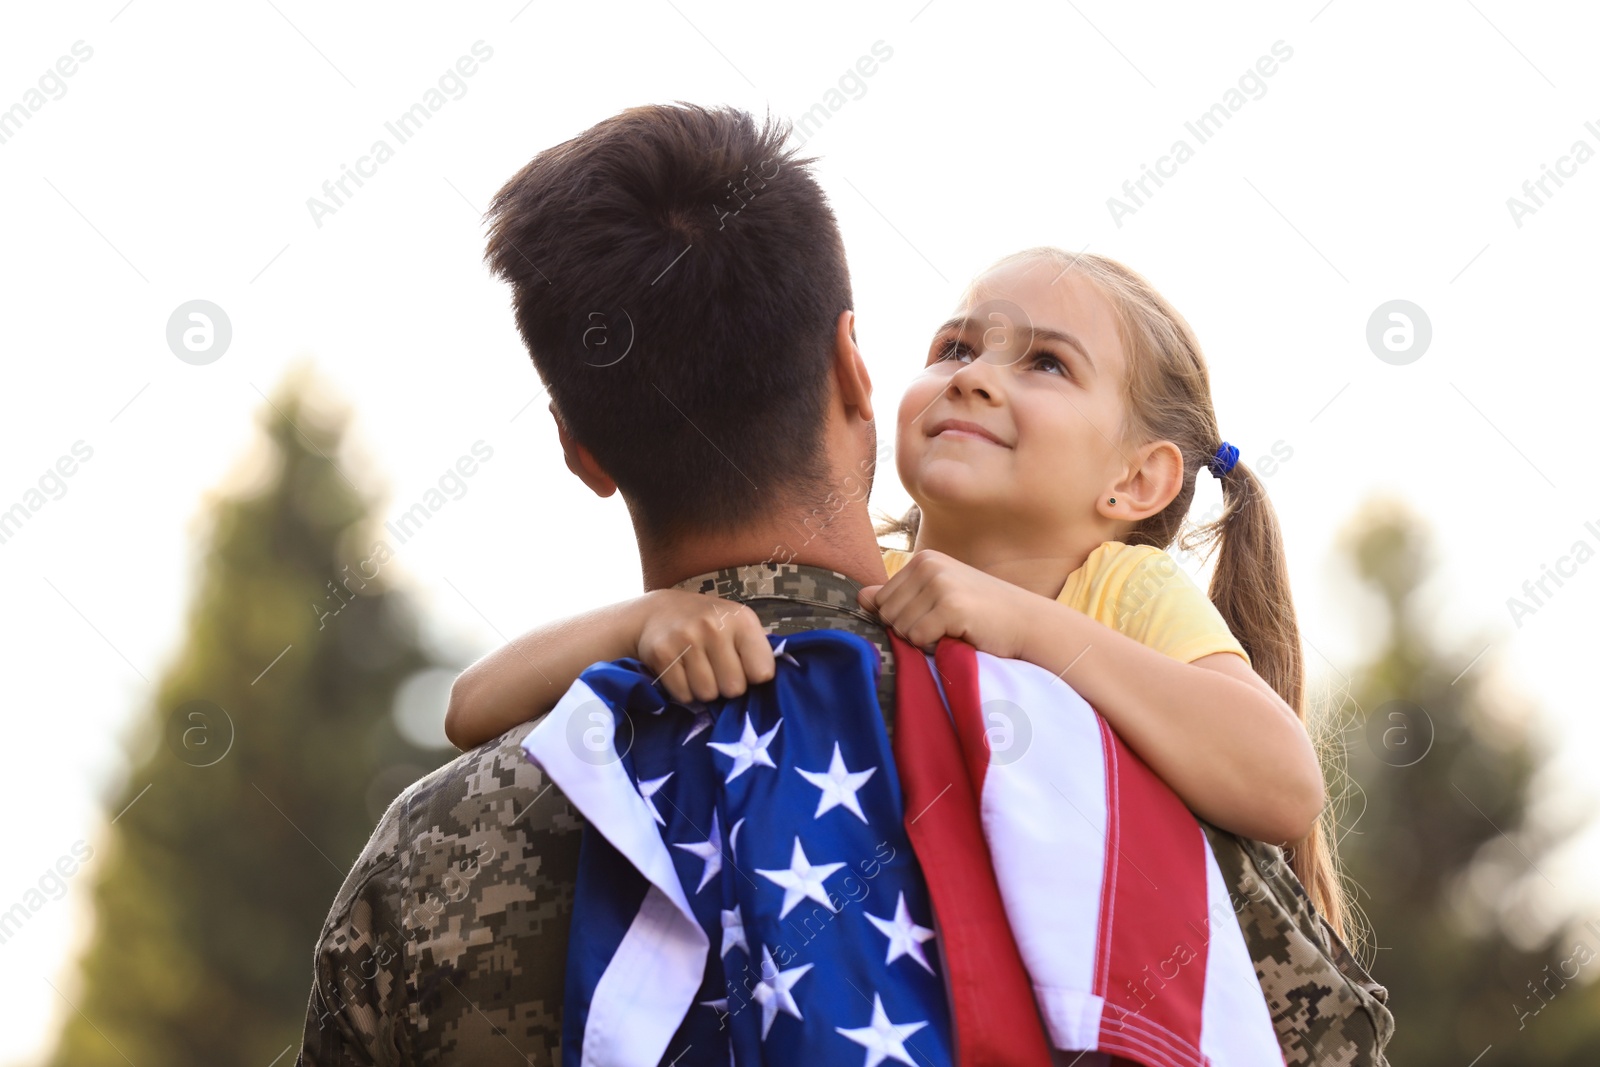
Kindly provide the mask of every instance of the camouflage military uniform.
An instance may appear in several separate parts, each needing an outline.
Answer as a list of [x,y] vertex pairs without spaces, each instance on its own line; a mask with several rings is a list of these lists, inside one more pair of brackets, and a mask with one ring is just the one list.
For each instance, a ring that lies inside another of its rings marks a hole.
[[1386,1067],[1384,1050],[1393,1032],[1394,1019],[1387,1005],[1387,990],[1367,973],[1313,904],[1277,846],[1242,838],[1202,822],[1230,895],[1267,1002],[1287,1067]]
[[[527,758],[520,745],[534,724],[524,723],[452,761],[410,786],[391,804],[339,891],[316,947],[314,980],[299,1063],[307,1067],[408,1064],[557,1064],[568,935],[583,819]],[[679,587],[747,603],[771,633],[780,635],[827,628],[852,631],[876,644],[883,660],[878,696],[891,730],[894,705],[893,658],[882,625],[858,607],[856,582],[832,571],[794,564],[765,564],[726,569],[680,582]]]
[[[388,809],[339,892],[316,947],[314,984],[299,1062],[304,1067],[407,1064],[546,1065],[558,1062],[567,944],[583,819],[525,756],[520,744],[534,724],[525,723],[447,764],[408,788]],[[1206,826],[1266,997],[1289,1067],[1384,1067],[1382,1049],[1393,1029],[1384,991],[1359,966],[1314,909],[1278,849]],[[679,583],[679,587],[746,603],[776,635],[828,628],[849,630],[872,641],[882,657],[878,699],[893,736],[894,660],[881,624],[857,607],[858,584],[840,574],[810,566],[762,564],[721,570]]]

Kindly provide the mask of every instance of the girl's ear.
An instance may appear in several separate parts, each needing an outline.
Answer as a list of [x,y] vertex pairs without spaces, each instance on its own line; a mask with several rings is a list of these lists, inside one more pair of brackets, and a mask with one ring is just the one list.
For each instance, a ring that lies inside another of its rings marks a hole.
[[1181,450],[1171,441],[1163,440],[1149,443],[1136,451],[1132,457],[1134,468],[1104,492],[1097,504],[1097,510],[1105,517],[1121,521],[1135,522],[1161,511],[1177,496],[1183,485],[1184,471]]

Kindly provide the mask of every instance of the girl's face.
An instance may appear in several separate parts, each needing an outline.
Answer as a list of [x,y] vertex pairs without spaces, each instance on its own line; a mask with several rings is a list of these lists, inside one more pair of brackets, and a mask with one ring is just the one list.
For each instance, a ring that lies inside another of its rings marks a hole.
[[1112,307],[1091,283],[1074,274],[1063,274],[1048,260],[1012,262],[978,278],[951,320],[935,331],[924,372],[908,387],[898,411],[897,468],[903,483],[928,519],[945,529],[1001,528],[1018,535],[1072,531],[1097,522],[1096,510],[1128,464],[1121,448],[1125,407],[1121,396],[1126,366]]

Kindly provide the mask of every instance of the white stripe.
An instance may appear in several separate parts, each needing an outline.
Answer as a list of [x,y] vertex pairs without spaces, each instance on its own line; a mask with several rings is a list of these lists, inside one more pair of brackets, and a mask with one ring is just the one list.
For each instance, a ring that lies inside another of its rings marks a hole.
[[1202,1053],[1217,1067],[1282,1067],[1284,1060],[1261,987],[1220,869],[1207,840],[1205,851],[1206,857],[1209,935],[1200,1045]]
[[698,944],[687,943],[677,907],[653,885],[648,891],[640,909],[594,991],[584,1033],[582,1067],[609,1067],[635,1064],[653,1067],[663,1058],[669,1040],[681,1024],[698,986],[706,963],[707,941],[698,924],[693,929],[701,935]]
[[[995,756],[988,768],[981,803],[982,820],[1006,912],[1052,1043],[1062,1049],[1093,1048],[1097,1042],[1103,1003],[1093,990],[1106,842],[1105,766],[1102,739],[1094,710],[1071,687],[1041,667],[979,653],[979,693],[987,729],[997,730]],[[1026,749],[1004,748],[1002,713],[1012,716],[1010,743]],[[1008,701],[1017,711],[996,702]]]
[[586,719],[597,714],[596,725],[610,724],[611,710],[584,682],[576,681],[556,706],[524,739],[523,748],[585,817],[651,884],[643,903],[596,988],[584,1034],[584,1066],[655,1067],[691,1006],[702,979],[710,941],[696,920],[651,813],[618,759],[590,762],[595,754],[587,748],[581,759],[568,739],[582,734]]

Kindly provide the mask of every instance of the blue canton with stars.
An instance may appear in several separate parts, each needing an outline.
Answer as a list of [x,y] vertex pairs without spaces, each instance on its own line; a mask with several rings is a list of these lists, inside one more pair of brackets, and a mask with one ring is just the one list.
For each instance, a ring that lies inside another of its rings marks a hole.
[[[686,896],[711,945],[701,988],[661,1062],[676,1065],[912,1064],[939,1067],[952,1063],[951,1026],[927,887],[906,836],[901,791],[876,694],[877,650],[861,637],[838,630],[819,630],[770,640],[777,658],[777,677],[740,697],[684,707],[669,700],[635,659],[591,666],[581,677],[616,717],[615,742],[624,768],[653,815]],[[577,1067],[592,992],[645,897],[648,882],[596,830],[585,828],[569,946],[562,1062]]]

